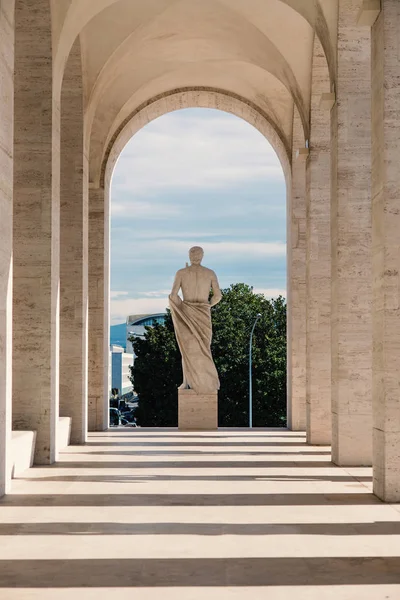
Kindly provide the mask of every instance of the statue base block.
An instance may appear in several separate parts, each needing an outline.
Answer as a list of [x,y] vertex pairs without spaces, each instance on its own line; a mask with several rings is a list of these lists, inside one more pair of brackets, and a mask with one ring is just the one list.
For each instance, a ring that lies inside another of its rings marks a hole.
[[192,430],[203,431],[216,430],[218,427],[218,395],[216,391],[214,394],[197,394],[194,390],[186,389],[178,389],[178,424],[179,430],[184,430],[188,431]]

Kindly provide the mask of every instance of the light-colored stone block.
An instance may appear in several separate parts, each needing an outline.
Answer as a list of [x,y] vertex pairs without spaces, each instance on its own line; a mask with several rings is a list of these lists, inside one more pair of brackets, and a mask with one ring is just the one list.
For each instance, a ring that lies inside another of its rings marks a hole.
[[330,351],[331,331],[331,238],[330,225],[331,221],[330,158],[330,112],[319,110],[322,90],[329,88],[329,73],[323,49],[317,37],[314,42],[314,50],[312,74],[310,157],[307,163],[307,184],[306,197],[307,233],[306,274],[306,312],[307,316],[306,337],[306,387],[307,409],[307,440],[309,444],[326,445],[331,444],[331,355]]
[[309,155],[309,149],[307,148],[298,148],[296,151],[296,160],[301,161],[306,161]]
[[304,134],[299,113],[295,107],[293,119],[293,135],[291,187],[288,191],[287,235],[287,424],[290,429],[296,431],[302,431],[306,429],[306,178],[305,161],[296,161],[296,150],[304,141]]
[[35,448],[36,438],[36,431],[12,431],[11,451],[11,455],[12,477],[16,477],[28,469],[33,466]]
[[378,17],[381,10],[381,0],[363,0],[359,12],[357,16],[357,26],[363,26],[372,27]]
[[333,107],[335,103],[336,99],[335,93],[322,93],[320,97],[319,106],[320,109],[323,110],[330,111]]
[[400,67],[398,50],[400,41],[399,3],[391,0],[382,0],[382,11],[372,31],[372,121],[373,125],[372,164],[372,224],[373,305],[372,309],[373,331],[373,487],[375,495],[387,502],[400,502],[400,296],[400,282],[399,267],[400,245],[399,233],[400,221],[400,175],[399,171],[400,149],[400,102],[399,89]]
[[75,444],[84,444],[87,432],[88,390],[87,376],[88,368],[88,178],[87,160],[84,155],[82,70],[80,41],[78,37],[69,56],[64,75],[61,100],[61,132],[60,265],[60,416],[70,416],[72,420],[71,440]]
[[337,59],[337,101],[331,112],[331,231],[332,253],[331,337],[332,369],[332,453],[334,462],[343,465],[371,464],[372,452],[372,334],[371,308],[372,304],[371,191],[371,37],[369,29],[354,27],[360,2],[353,1],[339,2],[339,33]]
[[13,74],[14,52],[14,3],[2,1],[0,5],[0,158],[0,497],[9,491],[11,479],[11,459],[10,455],[12,403],[11,399],[12,371],[12,321],[13,241],[13,137]]
[[178,426],[180,430],[216,430],[218,427],[218,394],[197,394],[194,390],[178,389]]
[[13,428],[17,430],[36,430],[35,462],[39,464],[52,464],[57,458],[57,435],[59,384],[59,191],[60,128],[59,98],[53,96],[52,31],[51,14],[47,0],[15,2],[15,31],[14,116],[14,166],[13,315]]
[[89,324],[88,347],[88,425],[89,431],[101,431],[107,429],[109,420],[108,407],[109,324],[109,269],[110,265],[109,242],[110,231],[109,210],[109,185],[105,188],[91,188],[89,192]]
[[372,463],[372,414],[344,413],[332,413],[332,461],[339,466],[370,466]]
[[69,417],[60,417],[58,423],[57,441],[58,445],[58,450],[62,450],[70,445],[71,437],[72,423],[72,419]]

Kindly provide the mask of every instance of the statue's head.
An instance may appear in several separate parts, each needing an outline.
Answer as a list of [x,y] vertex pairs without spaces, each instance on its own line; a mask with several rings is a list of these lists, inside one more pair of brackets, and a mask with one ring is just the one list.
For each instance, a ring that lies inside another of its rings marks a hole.
[[189,251],[189,255],[190,261],[192,265],[200,265],[204,255],[204,252],[202,248],[198,246],[193,246]]

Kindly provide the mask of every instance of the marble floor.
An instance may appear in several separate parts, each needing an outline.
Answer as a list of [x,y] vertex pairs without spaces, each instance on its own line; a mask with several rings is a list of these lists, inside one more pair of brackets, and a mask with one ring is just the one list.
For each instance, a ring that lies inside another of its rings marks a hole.
[[176,430],[122,429],[90,435],[86,447],[68,447],[55,466],[30,469],[14,481],[12,493],[0,501],[0,600],[122,600],[179,600],[251,600],[367,600],[400,599],[400,505],[384,505],[371,494],[371,468],[337,468],[331,464],[328,447],[308,447],[302,433],[267,430],[223,430],[207,433],[181,433]]

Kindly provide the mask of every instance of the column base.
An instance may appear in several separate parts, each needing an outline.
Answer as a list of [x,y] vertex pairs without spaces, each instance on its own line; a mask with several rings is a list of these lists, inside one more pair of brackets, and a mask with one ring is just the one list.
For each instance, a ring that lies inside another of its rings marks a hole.
[[194,390],[186,389],[178,389],[178,426],[179,430],[187,431],[194,430],[203,431],[216,430],[218,427],[218,393],[210,394],[197,394]]
[[372,414],[343,413],[341,414],[332,413],[332,462],[339,466],[372,466]]

